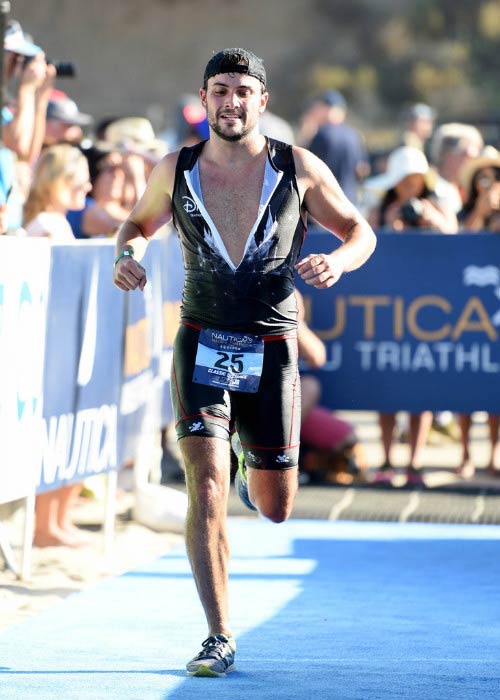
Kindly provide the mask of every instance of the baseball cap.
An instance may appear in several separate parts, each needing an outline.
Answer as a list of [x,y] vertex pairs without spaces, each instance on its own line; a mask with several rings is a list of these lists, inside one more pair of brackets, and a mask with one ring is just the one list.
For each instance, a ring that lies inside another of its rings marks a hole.
[[230,48],[217,52],[208,62],[204,73],[203,82],[205,87],[208,79],[218,74],[229,73],[242,73],[257,78],[266,88],[266,71],[262,59],[251,52],[241,48]]
[[67,124],[74,125],[85,126],[91,124],[94,120],[92,116],[88,114],[80,112],[76,103],[72,100],[68,98],[59,98],[57,99],[50,99],[48,103],[46,116],[47,120],[58,120]]
[[436,117],[436,113],[434,109],[428,105],[424,103],[415,103],[408,108],[407,113],[407,117],[410,119],[427,119],[433,121]]
[[4,37],[4,50],[28,57],[33,57],[43,50],[27,38],[19,22],[15,20],[9,20]]
[[325,104],[329,106],[334,107],[346,108],[346,101],[343,95],[339,91],[331,89],[333,90],[326,90],[318,95],[315,99],[315,101],[323,102]]

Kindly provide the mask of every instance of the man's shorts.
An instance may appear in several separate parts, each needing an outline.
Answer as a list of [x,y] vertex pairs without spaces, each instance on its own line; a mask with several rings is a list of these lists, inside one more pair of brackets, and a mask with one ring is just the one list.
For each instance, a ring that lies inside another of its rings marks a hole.
[[193,382],[193,376],[200,328],[181,323],[175,340],[171,381],[171,391],[178,439],[189,436],[215,437],[229,440],[234,429],[238,432],[247,466],[259,469],[279,470],[298,466],[301,411],[301,404],[296,333],[279,336],[264,336],[264,359],[259,388],[256,393],[237,392]]

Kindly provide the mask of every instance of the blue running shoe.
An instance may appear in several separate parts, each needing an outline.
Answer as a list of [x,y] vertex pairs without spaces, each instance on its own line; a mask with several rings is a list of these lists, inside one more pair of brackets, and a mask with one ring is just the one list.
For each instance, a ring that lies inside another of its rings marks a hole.
[[238,456],[238,469],[235,475],[234,483],[236,491],[240,499],[246,507],[254,511],[258,510],[249,499],[248,490],[248,484],[243,451]]
[[235,665],[234,661],[236,649],[236,645],[234,639],[220,633],[208,637],[202,644],[202,649],[200,653],[187,663],[186,667],[188,675],[202,677],[224,677],[226,674],[235,670]]

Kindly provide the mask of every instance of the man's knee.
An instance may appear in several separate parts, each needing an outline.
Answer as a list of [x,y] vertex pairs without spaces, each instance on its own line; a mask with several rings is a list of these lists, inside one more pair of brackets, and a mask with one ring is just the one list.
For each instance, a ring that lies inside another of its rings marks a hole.
[[270,504],[270,507],[266,504],[262,507],[257,503],[256,505],[260,514],[274,523],[281,523],[285,521],[290,517],[292,510],[292,506],[282,506],[279,504]]
[[209,516],[221,510],[222,505],[227,497],[229,485],[229,467],[225,463],[220,464],[204,459],[200,461],[190,456],[184,455],[184,463],[189,506],[195,509],[200,513],[205,513]]
[[253,493],[251,488],[249,495],[252,502],[257,508],[261,515],[275,523],[280,523],[286,521],[291,515],[297,488],[293,486],[285,489],[279,489],[278,491],[271,489],[267,490],[263,489],[256,493]]

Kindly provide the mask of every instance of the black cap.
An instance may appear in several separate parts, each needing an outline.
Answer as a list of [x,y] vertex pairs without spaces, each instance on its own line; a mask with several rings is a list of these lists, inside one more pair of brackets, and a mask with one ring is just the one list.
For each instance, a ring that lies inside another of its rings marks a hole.
[[206,89],[208,79],[218,74],[229,73],[242,73],[257,78],[262,84],[265,89],[266,85],[266,71],[262,60],[251,52],[240,48],[229,48],[221,51],[214,55],[208,62],[204,73],[203,84]]

